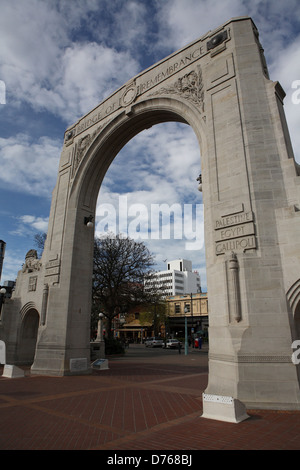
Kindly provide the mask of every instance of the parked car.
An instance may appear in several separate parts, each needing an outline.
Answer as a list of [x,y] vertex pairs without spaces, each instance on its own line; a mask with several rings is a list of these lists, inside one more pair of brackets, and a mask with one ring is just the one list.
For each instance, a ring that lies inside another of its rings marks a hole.
[[164,341],[162,339],[153,337],[154,338],[150,338],[145,341],[145,346],[148,347],[163,347],[164,345]]
[[165,347],[167,348],[176,349],[174,348],[178,349],[179,348],[179,344],[182,348],[182,344],[179,340],[175,339],[168,339],[166,342],[166,343]]

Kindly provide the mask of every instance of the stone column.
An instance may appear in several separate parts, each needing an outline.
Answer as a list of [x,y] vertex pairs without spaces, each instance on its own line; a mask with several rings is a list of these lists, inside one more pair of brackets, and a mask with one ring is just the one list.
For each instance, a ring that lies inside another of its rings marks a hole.
[[236,253],[232,252],[232,254],[228,262],[229,270],[229,286],[230,308],[230,321],[235,320],[233,321],[239,322],[241,319],[240,293],[239,280],[239,266]]

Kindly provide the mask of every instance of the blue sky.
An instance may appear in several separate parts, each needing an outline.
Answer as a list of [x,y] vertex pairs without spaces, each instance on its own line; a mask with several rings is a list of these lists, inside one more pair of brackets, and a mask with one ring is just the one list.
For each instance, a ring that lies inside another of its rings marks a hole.
[[[65,129],[135,75],[180,48],[233,17],[245,15],[251,16],[258,28],[272,80],[280,82],[286,92],[285,109],[296,159],[300,163],[300,104],[295,103],[295,82],[300,79],[300,1],[294,0],[146,0],[0,0],[0,81],[5,84],[5,103],[2,95],[0,107],[0,237],[7,245],[1,281],[15,279],[28,250],[34,247],[34,235],[47,230],[52,191],[56,182],[57,171]],[[101,225],[101,209],[105,203],[117,207],[120,194],[126,197],[130,207],[138,202],[149,209],[151,204],[192,204],[201,208],[202,199],[196,181],[201,165],[198,145],[191,128],[182,124],[168,123],[151,128],[138,135],[123,148],[108,171],[100,191],[97,208],[96,231]],[[204,290],[206,285],[204,250],[186,250],[186,240],[144,240],[156,257],[158,269],[164,268],[166,259],[186,258],[192,260],[194,268],[199,270]]]

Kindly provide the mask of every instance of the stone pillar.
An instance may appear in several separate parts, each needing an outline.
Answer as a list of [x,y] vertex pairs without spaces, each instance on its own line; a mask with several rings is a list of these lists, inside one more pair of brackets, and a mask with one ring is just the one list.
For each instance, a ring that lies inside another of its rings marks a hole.
[[[287,302],[286,292],[291,284],[296,285],[300,276],[299,262],[293,262],[292,258],[300,260],[294,243],[299,243],[295,229],[296,223],[300,230],[300,219],[293,214],[293,225],[284,224],[283,220],[291,210],[287,210],[291,200],[299,202],[299,183],[291,149],[281,101],[283,94],[279,86],[269,79],[256,27],[251,20],[243,19],[231,22],[230,34],[234,47],[217,54],[208,67],[206,104],[207,108],[207,123],[211,118],[210,135],[208,150],[210,164],[202,168],[203,180],[202,186],[204,205],[206,209],[205,230],[209,310],[209,381],[204,396],[204,416],[223,416],[224,406],[237,400],[249,408],[274,409],[300,409],[299,383],[296,368],[291,359],[293,321]],[[234,71],[230,76],[230,63],[234,64]]]
[[46,320],[47,306],[48,300],[49,288],[48,284],[46,284],[44,285],[42,302],[41,317],[41,324],[44,325],[45,325]]
[[240,293],[239,280],[239,267],[238,263],[237,256],[233,251],[228,263],[229,267],[229,275],[230,309],[230,313],[231,321],[239,322],[241,319]]

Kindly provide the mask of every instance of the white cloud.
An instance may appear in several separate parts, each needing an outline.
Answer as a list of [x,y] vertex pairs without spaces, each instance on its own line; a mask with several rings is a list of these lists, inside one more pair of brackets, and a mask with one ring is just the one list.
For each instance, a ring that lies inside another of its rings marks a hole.
[[[69,125],[102,101],[108,95],[141,70],[138,61],[143,61],[143,50],[148,54],[151,49],[172,51],[179,48],[233,17],[241,15],[251,15],[259,28],[269,65],[278,60],[279,54],[285,51],[285,46],[291,33],[291,17],[295,22],[299,21],[300,11],[297,0],[289,0],[285,2],[276,2],[269,0],[216,0],[212,2],[208,0],[168,0],[162,2],[145,3],[132,0],[124,2],[103,0],[100,5],[96,0],[79,1],[72,0],[72,8],[69,1],[61,0],[56,2],[32,0],[26,0],[26,9],[23,2],[12,0],[1,5],[0,29],[1,33],[0,50],[0,78],[5,81],[7,92],[8,104],[26,102],[36,110],[47,110],[63,118]],[[154,26],[157,20],[157,33]],[[149,21],[150,14],[155,16]]]
[[46,197],[50,197],[56,182],[58,164],[61,151],[61,142],[55,141],[47,137],[40,137],[37,141],[33,142],[31,138],[23,133],[6,139],[0,137],[0,165],[1,169],[0,178],[0,186],[12,188],[16,191]]
[[11,280],[13,281],[16,279],[17,273],[22,267],[25,261],[25,255],[22,250],[10,250],[6,248],[1,278],[1,281]]
[[[125,146],[112,164],[105,177],[98,197],[96,223],[97,232],[102,231],[108,223],[110,230],[125,230],[123,222],[119,227],[119,217],[127,218],[128,224],[128,235],[134,239],[133,232],[140,230],[137,235],[145,240],[157,238],[162,239],[162,225],[157,226],[155,215],[159,209],[164,209],[163,212],[170,221],[168,211],[175,207],[176,213],[181,211],[182,238],[192,239],[192,233],[195,229],[190,222],[191,216],[186,210],[184,227],[184,204],[188,204],[195,211],[197,206],[202,206],[202,197],[198,190],[197,178],[200,171],[200,163],[199,146],[192,129],[188,126],[176,123],[166,123],[154,127],[138,135]],[[171,239],[175,238],[174,229],[178,231],[178,223],[173,226],[173,218],[169,224],[171,232]],[[175,222],[179,220],[176,216]],[[203,245],[203,235],[201,239]],[[183,245],[183,250],[187,248]]]
[[[34,235],[37,233],[47,233],[48,225],[48,217],[41,217],[34,215],[23,215],[16,217],[15,216],[16,228],[9,233],[22,237],[26,237],[27,239],[34,240]],[[34,243],[33,241],[30,243]]]
[[272,52],[271,59],[276,59],[278,48],[281,47],[291,34],[291,21],[296,22],[300,20],[299,0],[287,0],[283,2],[271,0],[187,0],[166,0],[163,2],[157,2],[157,6],[159,10],[158,18],[160,25],[159,31],[160,43],[168,47],[177,49],[190,42],[198,38],[209,31],[218,27],[227,21],[234,17],[243,16],[250,16],[258,28],[261,36],[264,40],[263,47],[267,50],[268,54]]
[[[98,104],[111,93],[130,78],[137,73],[138,66],[135,60],[131,58],[128,53],[120,53],[114,50],[95,43],[89,43],[87,44],[73,44],[65,50],[61,58],[61,75],[53,85],[53,91],[58,100],[54,105],[53,111],[70,120],[80,117]],[[51,102],[46,95],[46,104],[51,110]]]
[[31,215],[24,215],[19,217],[20,222],[28,226],[33,228],[38,231],[43,232],[47,232],[48,224],[48,218],[39,217]]
[[300,80],[300,63],[299,59],[300,55],[300,33],[299,38],[291,43],[285,48],[284,52],[279,55],[277,61],[273,63],[270,69],[270,73],[273,79],[279,81],[286,93],[284,104],[285,112],[288,124],[296,160],[300,163],[300,136],[299,132],[300,124],[300,105],[293,100],[293,94],[296,90],[292,87],[294,80]]
[[31,89],[39,81],[44,81],[45,86],[47,78],[50,83],[54,74],[55,76],[55,69],[54,65],[58,65],[60,47],[66,46],[67,42],[67,37],[64,26],[66,22],[63,16],[58,15],[56,11],[48,7],[47,2],[40,2],[36,0],[30,0],[24,9],[24,2],[18,2],[14,1],[2,3],[1,8],[0,27],[2,40],[0,48],[1,58],[1,76],[6,82],[8,90],[12,93],[14,99],[24,99],[24,93],[32,93]]
[[213,2],[210,0],[179,0],[165,0],[167,1],[157,3],[160,13],[158,16],[160,23],[160,42],[166,46],[175,50],[180,48],[222,24],[233,16],[239,16],[243,14],[244,9],[242,0],[222,0]]
[[[118,228],[119,215],[128,220],[129,228],[127,234],[134,239],[135,231],[140,229],[136,236],[140,236],[150,250],[154,254],[158,269],[165,269],[165,259],[171,260],[183,257],[192,260],[195,269],[205,266],[203,246],[203,210],[201,193],[199,193],[197,180],[200,170],[200,156],[199,145],[192,128],[186,125],[175,123],[165,123],[152,128],[139,134],[126,145],[111,165],[104,180],[98,197],[96,223],[96,234],[103,230],[105,223],[110,224],[110,229]],[[166,233],[162,234],[162,223],[158,228],[151,217],[151,209],[163,208],[165,203],[166,227]],[[168,217],[168,209],[177,208],[182,212],[182,218],[173,220]],[[201,213],[197,228],[200,233],[196,233],[196,224],[195,220],[196,204]],[[178,235],[178,222],[182,229],[182,236],[179,240],[175,238],[174,229]],[[184,211],[184,203],[189,204],[194,212]],[[170,234],[167,240],[163,238],[170,227]],[[202,285],[206,285],[206,277],[204,276]],[[104,209],[111,209],[108,214]]]
[[58,2],[63,14],[55,8],[56,4],[49,2],[40,2],[36,0],[28,0],[24,9],[24,3],[13,0],[1,6],[0,29],[1,33],[0,50],[1,61],[0,68],[0,77],[6,83],[7,97],[7,104],[11,105],[26,102],[37,110],[47,110],[62,117],[69,124],[80,117],[98,104],[110,93],[120,86],[137,73],[138,65],[135,59],[131,57],[127,51],[121,52],[102,44],[98,44],[92,41],[81,40],[77,42],[72,41],[72,35],[81,22],[96,8],[95,2],[88,2],[84,11],[82,2],[72,1],[72,8],[66,9],[70,2]]
[[138,193],[135,201],[146,200],[146,204],[169,202],[169,203],[180,202],[184,196],[187,202],[199,201],[199,194],[196,179],[200,173],[201,163],[199,145],[192,128],[184,124],[172,123],[166,123],[154,126],[150,129],[139,134],[126,145],[116,158],[107,172],[101,192],[108,189],[119,193],[121,187],[125,193]]
[[[146,5],[138,1],[129,0],[125,2],[119,3],[119,8],[114,10],[113,21],[113,29],[118,32],[113,40],[117,43],[122,43],[123,47],[128,48],[134,48],[138,45],[141,46],[141,43],[145,44],[145,35],[149,21]],[[107,4],[107,9],[112,3],[110,0]]]

